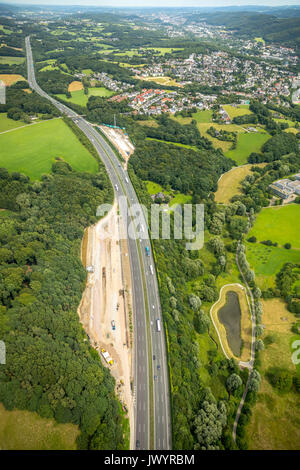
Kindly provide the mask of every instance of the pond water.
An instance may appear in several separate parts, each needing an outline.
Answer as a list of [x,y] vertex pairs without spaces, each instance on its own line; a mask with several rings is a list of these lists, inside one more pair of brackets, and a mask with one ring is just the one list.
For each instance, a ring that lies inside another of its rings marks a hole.
[[220,322],[224,325],[226,332],[227,340],[230,348],[234,355],[239,357],[241,352],[241,311],[238,294],[230,290],[226,295],[226,303],[218,312],[218,317]]

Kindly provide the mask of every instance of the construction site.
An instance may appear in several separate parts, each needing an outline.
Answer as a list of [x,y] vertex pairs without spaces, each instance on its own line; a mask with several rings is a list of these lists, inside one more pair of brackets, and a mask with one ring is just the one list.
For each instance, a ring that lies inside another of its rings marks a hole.
[[130,140],[127,134],[121,129],[117,127],[112,127],[101,125],[99,127],[103,133],[112,143],[116,147],[123,158],[125,162],[124,169],[127,170],[127,164],[129,159],[131,155],[134,151],[134,146]]
[[[104,365],[108,366],[116,382],[116,391],[123,408],[129,419],[130,429],[134,430],[134,397],[132,388],[133,374],[133,340],[132,303],[130,265],[126,239],[122,235],[122,227],[118,213],[118,206],[116,202],[113,207],[106,216],[94,225],[86,229],[82,242],[81,253],[82,262],[87,271],[87,283],[78,310],[79,316],[91,344],[98,351]],[[131,432],[130,449],[133,445],[133,432]]]

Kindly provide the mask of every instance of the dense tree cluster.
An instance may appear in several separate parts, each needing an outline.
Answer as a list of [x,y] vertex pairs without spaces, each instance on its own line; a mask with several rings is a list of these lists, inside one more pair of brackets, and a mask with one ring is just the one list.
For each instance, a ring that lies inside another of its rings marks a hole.
[[161,115],[156,119],[160,126],[156,127],[145,126],[144,130],[147,136],[153,138],[161,140],[179,143],[198,147],[200,149],[205,149],[212,150],[213,148],[212,143],[207,139],[201,136],[196,124],[196,121],[192,121],[190,124],[182,125],[174,120],[169,118],[165,115]]
[[219,151],[211,150],[209,153],[203,150],[198,152],[189,149],[181,148],[159,142],[151,141],[142,141],[137,143],[135,152],[131,159],[131,164],[138,176],[143,180],[150,180],[162,185],[164,187],[168,187],[186,194],[194,194],[204,198],[209,191],[215,191],[218,178],[225,171],[229,170],[232,166],[232,161],[223,156]]
[[103,168],[95,175],[74,172],[66,163],[58,161],[53,166],[53,174],[44,176],[41,181],[30,183],[28,178],[18,173],[9,174],[2,168],[0,172],[0,194],[1,208],[11,211],[1,213],[0,245],[0,337],[5,341],[7,349],[7,361],[0,371],[0,400],[8,410],[15,408],[36,411],[43,417],[52,418],[61,423],[69,422],[79,425],[81,432],[78,442],[80,448],[114,449],[123,447],[123,435],[118,403],[114,394],[114,381],[107,369],[102,366],[98,353],[90,347],[87,337],[79,321],[77,310],[85,284],[86,274],[79,258],[80,246],[84,228],[96,221],[96,209],[99,204],[112,200],[112,189]]
[[40,97],[37,93],[33,92],[29,94],[20,89],[21,85],[24,88],[28,87],[27,82],[20,82],[13,86],[8,88],[6,94],[6,104],[0,104],[0,112],[7,112],[8,117],[15,120],[24,120],[25,122],[29,121],[29,117],[33,115],[41,114],[48,118],[59,115],[59,113],[53,105],[49,101],[44,98]]

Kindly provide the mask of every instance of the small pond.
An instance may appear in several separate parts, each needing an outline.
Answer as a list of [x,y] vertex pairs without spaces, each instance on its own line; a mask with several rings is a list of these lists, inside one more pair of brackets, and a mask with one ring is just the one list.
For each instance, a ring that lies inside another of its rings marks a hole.
[[226,295],[226,303],[218,312],[218,316],[219,320],[225,327],[228,344],[231,350],[235,356],[239,357],[241,352],[241,311],[238,294],[230,290]]

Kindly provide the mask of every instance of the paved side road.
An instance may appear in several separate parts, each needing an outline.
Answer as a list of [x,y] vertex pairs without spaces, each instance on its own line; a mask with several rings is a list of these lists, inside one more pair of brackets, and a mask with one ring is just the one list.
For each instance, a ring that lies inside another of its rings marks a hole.
[[[135,419],[135,437],[136,447],[140,449],[150,449],[150,419],[154,420],[154,449],[171,449],[171,427],[170,404],[166,348],[157,281],[154,265],[154,260],[149,239],[146,221],[143,217],[143,240],[128,238],[128,244],[130,260],[133,291],[133,304],[135,340],[135,372],[134,389],[136,398]],[[137,197],[126,171],[124,171],[112,149],[97,131],[87,121],[72,110],[44,92],[36,82],[30,40],[27,36],[26,41],[26,48],[29,85],[39,94],[50,101],[63,113],[70,117],[77,126],[84,132],[96,149],[106,168],[111,181],[115,190],[115,196],[119,201],[120,195],[127,198],[129,208],[138,203]],[[153,399],[154,405],[153,416],[150,416],[150,380],[153,385]],[[158,332],[156,326],[156,319],[160,320],[162,330]],[[145,257],[146,245],[150,250],[150,257]],[[146,308],[149,313],[149,321],[147,321]],[[148,374],[151,366],[153,375]],[[128,220],[127,225],[128,230],[131,220]],[[148,333],[150,341],[146,340]]]

